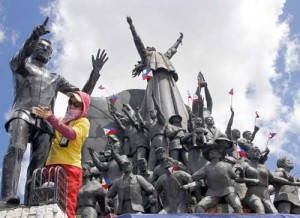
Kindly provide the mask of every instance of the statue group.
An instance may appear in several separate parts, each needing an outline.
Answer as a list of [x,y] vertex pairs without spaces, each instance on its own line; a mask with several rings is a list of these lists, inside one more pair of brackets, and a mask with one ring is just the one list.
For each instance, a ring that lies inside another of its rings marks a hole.
[[[184,39],[182,32],[168,51],[164,53],[159,52],[153,47],[145,47],[133,24],[131,17],[126,17],[135,45],[141,59],[135,66],[131,75],[136,76],[143,74],[147,79],[147,86],[141,103],[137,108],[125,101],[120,111],[112,98],[107,100],[107,109],[114,122],[118,127],[118,134],[108,134],[104,137],[107,141],[100,153],[91,147],[85,147],[90,160],[81,163],[81,166],[70,164],[80,169],[81,173],[80,186],[76,188],[77,202],[73,209],[74,213],[68,213],[68,217],[74,217],[75,212],[82,217],[97,217],[111,212],[119,215],[129,213],[173,214],[182,213],[207,213],[218,204],[228,205],[232,213],[242,213],[247,210],[257,214],[272,213],[300,213],[300,203],[298,195],[299,180],[290,174],[294,166],[286,157],[278,159],[276,172],[272,173],[264,164],[268,160],[269,148],[262,151],[252,142],[259,129],[256,125],[253,132],[244,130],[242,137],[239,129],[232,129],[235,110],[231,107],[231,114],[225,134],[216,126],[212,114],[212,98],[206,81],[202,73],[198,73],[198,85],[195,92],[198,98],[193,101],[192,107],[185,105],[176,85],[178,75],[170,60]],[[2,200],[8,204],[18,205],[20,201],[16,193],[20,174],[21,163],[27,144],[31,142],[31,153],[27,176],[24,205],[28,204],[33,171],[38,168],[49,166],[49,159],[57,159],[54,146],[57,139],[57,130],[60,134],[59,152],[72,152],[68,155],[74,155],[74,151],[63,150],[73,146],[72,142],[80,133],[79,128],[71,122],[82,117],[75,117],[73,109],[77,107],[84,111],[83,93],[91,94],[100,76],[99,72],[108,59],[104,50],[100,56],[100,48],[96,57],[92,57],[93,70],[81,92],[64,78],[47,70],[46,65],[52,54],[51,41],[39,38],[49,32],[46,28],[48,17],[43,24],[36,27],[21,49],[12,59],[10,63],[14,78],[15,98],[10,116],[5,126],[9,134],[10,140],[3,162],[1,194]],[[57,92],[62,92],[70,97],[66,116],[60,121],[53,117],[53,110]],[[65,146],[61,142],[65,136],[69,140]],[[202,97],[203,90],[206,100],[206,105]],[[275,193],[274,201],[269,197]],[[55,162],[55,164],[69,164],[62,162]],[[78,147],[83,146],[83,140]],[[67,181],[72,184],[72,179]]]

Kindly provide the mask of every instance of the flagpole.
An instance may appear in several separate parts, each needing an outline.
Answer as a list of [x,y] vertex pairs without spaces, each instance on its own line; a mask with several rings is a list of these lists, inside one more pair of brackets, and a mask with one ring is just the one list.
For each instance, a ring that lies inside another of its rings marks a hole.
[[104,88],[108,94],[110,96],[111,96],[110,92],[106,89],[108,88]]
[[270,139],[270,138],[269,136],[267,142],[266,147],[268,147],[268,143]]
[[233,95],[231,95],[231,107],[232,107]]
[[300,173],[300,170],[298,171],[294,174],[291,176],[293,177],[299,173]]

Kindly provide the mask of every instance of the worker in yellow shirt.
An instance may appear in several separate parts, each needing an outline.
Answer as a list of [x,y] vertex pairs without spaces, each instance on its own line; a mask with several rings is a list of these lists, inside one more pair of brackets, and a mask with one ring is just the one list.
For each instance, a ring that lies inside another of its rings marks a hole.
[[81,150],[85,140],[88,137],[90,125],[89,120],[84,116],[86,115],[90,105],[90,96],[84,92],[78,91],[66,94],[69,96],[68,107],[65,115],[63,119],[57,119],[50,109],[39,106],[32,108],[32,113],[48,121],[52,125],[55,130],[55,137],[53,140],[46,164],[46,168],[61,166],[66,172],[68,184],[67,203],[67,212],[68,218],[74,218],[76,209],[77,199],[78,192],[82,184],[81,154]]

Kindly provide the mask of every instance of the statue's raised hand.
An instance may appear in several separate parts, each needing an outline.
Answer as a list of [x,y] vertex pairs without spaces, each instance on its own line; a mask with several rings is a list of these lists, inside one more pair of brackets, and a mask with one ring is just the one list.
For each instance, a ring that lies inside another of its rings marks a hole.
[[104,49],[101,54],[100,56],[100,53],[101,49],[98,49],[97,55],[95,60],[95,58],[93,54],[92,57],[92,61],[93,69],[98,72],[102,69],[103,65],[107,62],[108,59],[107,54]]
[[94,149],[90,147],[87,147],[88,152],[91,154],[95,153],[94,152]]
[[49,18],[50,17],[46,17],[45,22],[44,20],[43,24],[36,26],[33,31],[31,35],[31,38],[36,39],[40,38],[39,37],[44,35],[50,33],[50,31],[46,29],[46,26],[48,22]]
[[183,38],[183,34],[184,33],[180,32],[180,37],[178,38],[182,40]]
[[129,25],[132,25],[132,20],[130,16],[127,16],[126,18]]

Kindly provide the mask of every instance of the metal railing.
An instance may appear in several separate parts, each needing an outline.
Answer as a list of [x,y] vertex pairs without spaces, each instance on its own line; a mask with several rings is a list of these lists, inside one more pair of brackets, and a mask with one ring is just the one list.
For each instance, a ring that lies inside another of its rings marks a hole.
[[29,205],[31,206],[49,204],[54,204],[54,203],[58,204],[63,211],[66,211],[67,187],[67,177],[65,172],[63,168],[59,166],[55,167],[48,168],[40,168],[36,169],[33,173],[30,191],[29,201]]

